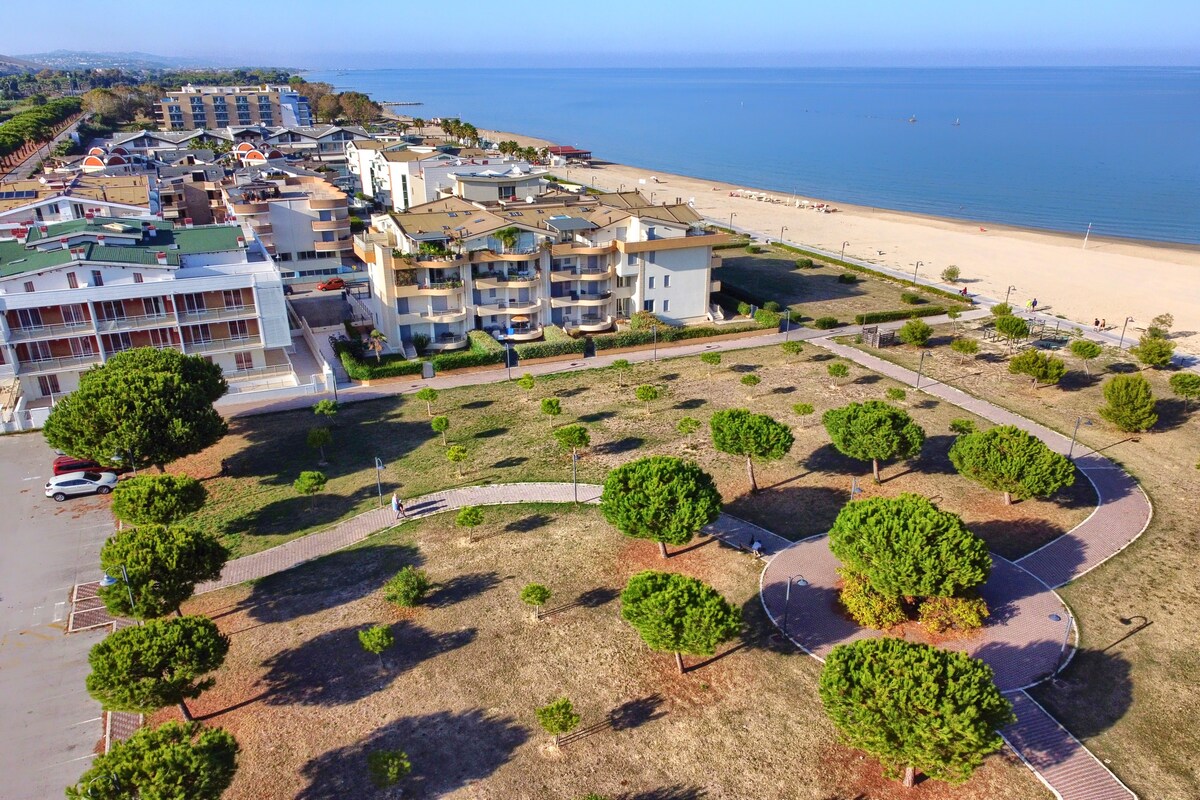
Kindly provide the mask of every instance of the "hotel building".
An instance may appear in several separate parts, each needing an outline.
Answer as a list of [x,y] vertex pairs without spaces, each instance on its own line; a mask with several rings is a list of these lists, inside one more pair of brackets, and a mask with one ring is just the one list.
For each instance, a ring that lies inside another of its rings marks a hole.
[[0,242],[0,383],[21,397],[23,408],[49,407],[58,397],[77,388],[80,373],[123,350],[145,346],[176,348],[220,364],[232,385],[246,387],[268,376],[288,376],[293,373],[285,349],[292,345],[280,276],[257,242],[245,239],[240,228],[231,225],[188,227],[143,220],[91,217],[18,230],[16,239]]
[[224,128],[232,126],[311,126],[313,121],[308,100],[290,87],[269,85],[237,87],[227,86],[196,86],[188,85],[179,90],[165,92],[155,108],[160,129],[176,131],[206,128]]

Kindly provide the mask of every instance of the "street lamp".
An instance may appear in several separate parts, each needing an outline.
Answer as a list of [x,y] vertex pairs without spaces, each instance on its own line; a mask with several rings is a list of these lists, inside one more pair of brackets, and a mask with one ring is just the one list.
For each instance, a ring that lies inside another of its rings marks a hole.
[[793,583],[799,587],[804,587],[810,584],[802,575],[795,575],[788,578],[785,590],[785,601],[783,631],[785,637],[788,637],[788,628],[790,612],[790,596]]
[[781,245],[783,242],[783,237],[784,233],[787,229],[787,226],[782,226],[780,231],[779,242]]
[[1006,294],[1004,304],[1008,305],[1009,301],[1009,297],[1012,291],[1018,287],[1012,285],[1007,286]]
[[578,459],[579,461],[577,450],[573,448],[572,451],[572,463],[573,467],[572,474],[573,481],[574,501],[577,506],[579,502],[578,497],[577,470]]
[[653,362],[656,363],[657,359],[657,324],[652,325],[653,339]]
[[1124,337],[1126,332],[1126,328],[1129,322],[1134,321],[1134,318],[1130,317],[1127,317],[1124,322],[1118,348],[1119,352],[1122,349]]
[[[131,614],[135,612],[135,604],[127,574],[126,568],[123,563],[120,567],[122,579],[126,585]],[[104,577],[99,582],[99,586],[103,588],[108,588],[115,585],[119,580],[111,576],[105,571]]]
[[505,342],[506,354],[506,367],[508,380],[511,380],[511,343],[507,338]]
[[845,249],[849,243],[848,241],[842,241],[840,256],[839,260],[844,261],[844,255]]
[[736,215],[736,212],[730,212],[730,220],[729,224],[730,232],[732,233],[734,232],[733,225],[733,219]]
[[1091,421],[1081,416],[1079,416],[1075,424],[1067,457],[1070,461],[1073,455],[1073,451],[1077,438],[1077,434],[1081,424],[1092,425]]
[[384,464],[379,457],[374,457],[377,481],[377,491],[378,491],[380,507],[382,508],[384,504],[382,496],[381,479],[381,473],[384,468]]
[[923,364],[926,356],[932,357],[931,351],[923,350],[921,354],[917,376],[915,386],[914,384],[914,389],[919,389],[920,382],[923,370]]
[[915,287],[917,284],[917,274],[919,267],[923,265],[923,261],[917,261],[914,267],[913,283]]

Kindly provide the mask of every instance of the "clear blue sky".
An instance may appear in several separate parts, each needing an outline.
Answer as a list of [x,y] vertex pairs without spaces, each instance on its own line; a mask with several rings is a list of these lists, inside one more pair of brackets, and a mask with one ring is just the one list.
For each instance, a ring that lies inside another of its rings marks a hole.
[[73,0],[44,3],[13,1],[6,4],[0,52],[9,55],[63,49],[148,52],[248,64],[325,68],[436,66],[485,66],[908,65],[1200,65],[1200,7],[1195,0],[979,0],[742,0],[738,2],[650,0],[461,2],[454,4],[392,0],[275,0],[128,2],[107,5]]

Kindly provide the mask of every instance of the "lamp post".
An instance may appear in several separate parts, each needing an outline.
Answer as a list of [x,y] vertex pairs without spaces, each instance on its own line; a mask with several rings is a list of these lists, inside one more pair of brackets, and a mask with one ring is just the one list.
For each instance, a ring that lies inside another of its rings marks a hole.
[[915,386],[914,384],[914,389],[919,389],[920,382],[923,370],[923,364],[926,357],[927,356],[933,357],[929,350],[922,350],[917,376]]
[[506,354],[506,367],[508,380],[511,380],[511,343],[507,338],[505,342]]
[[[131,614],[135,609],[135,604],[125,565],[123,563],[120,567],[122,579],[126,585],[127,593],[130,604]],[[105,572],[104,576],[99,582],[99,586],[103,588],[108,588],[116,584],[119,581]]]
[[785,601],[783,629],[784,636],[788,638],[788,630],[790,611],[790,596],[793,583],[797,586],[802,587],[809,585],[807,580],[802,575],[788,576],[785,592]]
[[1123,342],[1126,331],[1127,326],[1129,322],[1134,321],[1134,318],[1130,317],[1126,317],[1123,325],[1120,340],[1118,346],[1119,351],[1123,349]]
[[782,226],[780,231],[779,242],[781,244],[783,243],[783,239],[784,233],[787,229],[787,226]]
[[733,220],[736,215],[736,212],[731,212],[730,217],[729,226],[731,234],[734,232],[733,225]]
[[923,261],[917,261],[914,267],[914,273],[913,280],[914,288],[917,284],[917,274],[919,267],[923,265]]
[[1070,461],[1073,456],[1073,449],[1077,440],[1077,434],[1081,424],[1085,424],[1091,426],[1092,422],[1081,416],[1079,416],[1075,424],[1067,457]]
[[843,241],[841,246],[841,250],[839,260],[844,261],[844,255],[845,249],[849,243],[848,241]]
[[1007,287],[1004,304],[1008,305],[1009,301],[1009,297],[1012,291],[1018,287],[1013,286],[1012,284]]
[[572,450],[572,462],[573,468],[572,473],[573,483],[574,501],[577,506],[579,502],[578,497],[577,471],[578,457],[579,459],[577,451],[574,447]]
[[653,341],[653,362],[656,363],[657,359],[657,324],[652,325]]
[[381,485],[381,475],[384,465],[382,461],[379,457],[374,457],[377,482],[377,491],[378,491],[380,507],[382,508],[384,504]]

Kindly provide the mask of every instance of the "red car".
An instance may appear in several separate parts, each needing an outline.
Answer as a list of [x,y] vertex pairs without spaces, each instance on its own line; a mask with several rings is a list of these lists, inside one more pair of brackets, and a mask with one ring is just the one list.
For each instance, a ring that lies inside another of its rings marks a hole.
[[337,277],[333,277],[321,282],[317,284],[317,289],[322,291],[337,290],[343,290],[346,285],[344,279]]
[[52,471],[55,476],[76,472],[89,471],[114,472],[118,474],[128,471],[122,468],[104,466],[93,460],[83,459],[61,454],[53,460]]

